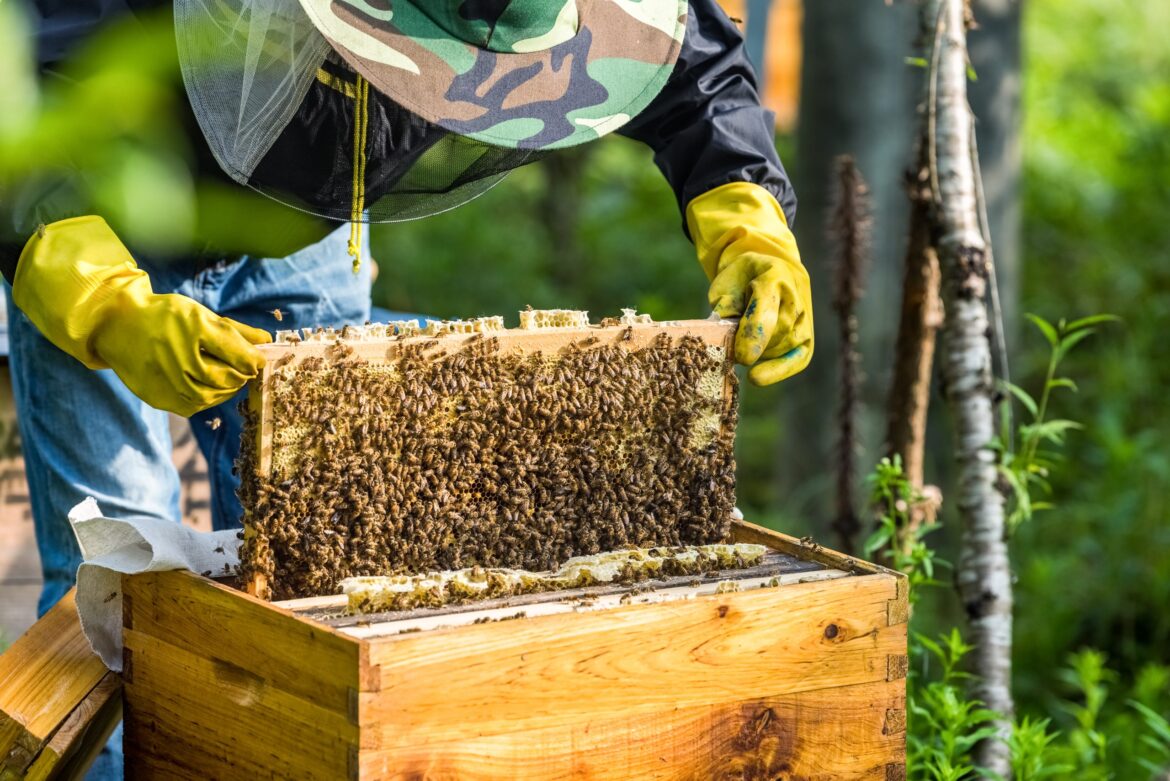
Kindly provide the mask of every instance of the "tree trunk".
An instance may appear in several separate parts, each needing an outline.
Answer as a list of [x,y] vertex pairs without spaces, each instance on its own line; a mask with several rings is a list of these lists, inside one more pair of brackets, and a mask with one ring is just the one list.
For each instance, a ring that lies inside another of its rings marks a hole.
[[863,295],[863,280],[868,263],[869,243],[869,212],[867,187],[851,155],[842,155],[837,162],[837,201],[830,229],[837,245],[837,260],[834,272],[833,308],[837,316],[840,345],[839,366],[838,440],[836,444],[836,509],[832,525],[837,537],[839,549],[848,554],[855,553],[857,535],[862,529],[856,502],[858,441],[857,427],[861,382],[857,306]]
[[[928,136],[932,187],[936,195],[935,220],[943,299],[946,310],[941,357],[945,393],[953,421],[957,475],[955,500],[963,523],[956,585],[969,620],[977,697],[1005,718],[998,726],[1006,737],[1013,710],[1011,688],[1012,598],[1008,554],[1005,539],[1004,500],[997,488],[996,456],[989,447],[994,435],[993,387],[987,309],[988,283],[987,248],[980,225],[976,193],[974,122],[967,100],[966,8],[963,0],[924,0],[922,7],[926,29],[937,30],[931,48],[933,103],[927,106],[934,132]],[[979,745],[975,758],[980,767],[1007,777],[1011,774],[1007,747],[1000,741],[988,740]]]
[[[893,378],[888,399],[886,455],[900,457],[906,478],[918,496],[926,497],[925,479],[926,439],[936,334],[944,319],[940,295],[940,274],[931,221],[932,192],[926,151],[928,147],[926,135],[927,124],[925,114],[922,118],[917,163],[906,175],[910,206],[909,236],[906,253],[898,331],[895,346]],[[908,527],[899,530],[896,544],[905,552],[912,543],[918,527],[926,520],[933,520],[932,503],[920,500],[910,511]]]
[[548,232],[552,251],[550,255],[550,276],[561,290],[574,291],[580,286],[586,263],[584,251],[577,235],[582,209],[582,181],[593,150],[588,144],[558,151],[541,161],[546,185],[545,196],[540,204],[541,218]]

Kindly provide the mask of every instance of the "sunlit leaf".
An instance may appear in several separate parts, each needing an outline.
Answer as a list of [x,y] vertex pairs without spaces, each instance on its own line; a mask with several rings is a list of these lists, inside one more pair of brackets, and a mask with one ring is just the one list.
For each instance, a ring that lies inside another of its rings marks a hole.
[[1038,412],[1037,404],[1033,397],[1029,394],[1021,387],[1013,383],[1004,381],[1002,384],[1028,411],[1034,419]]
[[1058,334],[1056,328],[1050,323],[1041,317],[1032,313],[1026,313],[1025,317],[1033,323],[1041,332],[1045,337],[1051,346],[1055,348],[1058,343]]
[[1075,320],[1067,324],[1064,328],[1065,333],[1076,331],[1091,326],[1104,323],[1119,322],[1123,322],[1122,318],[1118,316],[1110,314],[1098,314]]

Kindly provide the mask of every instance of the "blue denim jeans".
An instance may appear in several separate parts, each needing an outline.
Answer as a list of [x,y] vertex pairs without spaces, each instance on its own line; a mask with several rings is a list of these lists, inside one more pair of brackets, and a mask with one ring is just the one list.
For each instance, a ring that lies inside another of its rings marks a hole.
[[[95,497],[105,515],[180,520],[179,474],[173,464],[168,415],[138,400],[111,370],[92,371],[48,342],[12,303],[10,288],[3,284],[8,300],[11,373],[44,583],[37,614],[44,614],[72,585],[81,556],[67,520],[67,511],[87,496]],[[368,321],[370,313],[369,262],[355,276],[347,253],[348,225],[284,259],[239,258],[210,263],[138,264],[149,273],[155,293],[182,293],[224,316],[270,331],[319,325],[336,327]],[[240,440],[241,419],[236,406],[241,396],[193,416],[192,431],[208,463],[214,528],[238,527],[241,510],[235,492],[239,479],[231,473]],[[86,778],[122,779],[121,727]],[[206,423],[218,416],[222,424],[214,429]],[[282,311],[282,322],[270,312]]]

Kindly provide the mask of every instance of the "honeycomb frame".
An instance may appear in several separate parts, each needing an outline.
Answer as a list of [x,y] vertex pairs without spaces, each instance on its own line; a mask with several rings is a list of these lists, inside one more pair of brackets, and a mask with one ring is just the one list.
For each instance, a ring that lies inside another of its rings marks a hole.
[[278,335],[276,343],[262,347],[268,364],[250,389],[239,465],[245,532],[240,564],[250,593],[280,599],[334,593],[346,577],[395,575],[476,566],[550,570],[572,557],[633,546],[698,545],[725,542],[734,505],[734,432],[737,414],[737,387],[731,356],[734,322],[709,320],[656,323],[641,315],[605,325],[558,325],[581,320],[558,316],[531,319],[528,328],[502,329],[499,317],[422,328],[406,323]]

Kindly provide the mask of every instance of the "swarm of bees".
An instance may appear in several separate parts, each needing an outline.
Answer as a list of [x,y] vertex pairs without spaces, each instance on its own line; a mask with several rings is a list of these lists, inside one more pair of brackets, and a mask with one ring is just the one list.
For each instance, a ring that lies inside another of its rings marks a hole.
[[271,397],[272,469],[262,475],[255,446],[260,419],[253,407],[245,406],[244,444],[238,464],[246,535],[241,551],[242,576],[264,575],[273,599],[336,593],[343,578],[454,570],[475,566],[551,570],[572,557],[636,546],[712,544],[726,540],[734,503],[734,433],[737,411],[734,371],[727,352],[690,335],[675,339],[664,333],[649,343],[631,343],[626,324],[590,333],[553,355],[502,350],[495,335],[483,334],[451,353],[435,349],[435,339],[388,342],[393,360],[375,367],[360,358],[340,340],[330,354],[276,367],[264,390]]

